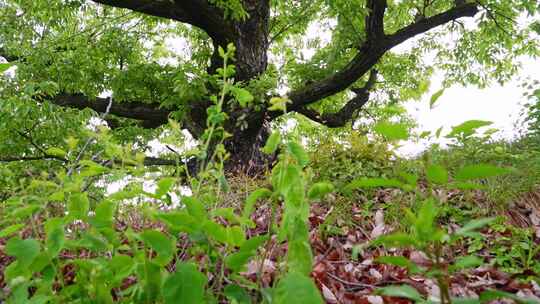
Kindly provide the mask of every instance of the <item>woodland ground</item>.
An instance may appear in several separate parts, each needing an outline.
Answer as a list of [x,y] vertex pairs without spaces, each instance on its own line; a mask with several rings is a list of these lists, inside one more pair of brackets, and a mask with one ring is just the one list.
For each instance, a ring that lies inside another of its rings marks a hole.
[[[451,294],[456,297],[475,298],[484,291],[495,289],[511,293],[523,299],[540,300],[540,190],[537,185],[538,175],[538,150],[516,159],[514,152],[519,150],[519,144],[491,143],[482,145],[474,144],[475,149],[482,147],[486,152],[473,157],[468,147],[458,147],[449,151],[439,150],[428,152],[429,156],[451,166],[486,158],[499,164],[513,164],[517,169],[510,177],[485,180],[483,190],[449,190],[428,188],[425,180],[419,179],[418,186],[421,192],[432,191],[441,203],[438,223],[450,234],[471,219],[494,216],[498,219],[481,230],[478,236],[466,239],[444,249],[444,257],[450,261],[460,256],[473,255],[483,260],[483,265],[454,273],[451,277]],[[439,296],[439,288],[432,278],[413,274],[405,268],[381,263],[376,259],[383,256],[403,256],[420,266],[429,267],[431,262],[422,252],[411,248],[401,249],[371,246],[370,242],[383,234],[408,229],[403,219],[403,208],[415,208],[415,198],[400,189],[382,188],[355,191],[352,195],[331,194],[311,204],[309,219],[309,238],[314,257],[311,275],[327,303],[410,303],[407,299],[377,295],[376,289],[386,286],[407,284],[428,298],[435,299]],[[351,149],[337,149],[331,145],[319,147],[317,154],[313,154],[310,166],[316,180],[332,179],[337,186],[359,176],[390,176],[402,167],[414,168],[419,160],[407,160],[397,159],[380,145],[358,145]],[[251,260],[242,275],[247,281],[256,282],[262,286],[272,286],[278,278],[287,254],[287,243],[280,243],[275,235],[259,252],[259,259]],[[222,193],[217,208],[231,208],[241,211],[246,195],[258,188],[271,186],[266,178],[229,177],[230,190]],[[141,209],[127,206],[125,212],[116,220],[115,227],[120,234],[130,228],[137,232],[149,228],[167,231],[163,225],[146,219]],[[248,238],[267,233],[273,210],[270,202],[262,200],[250,217],[256,225],[247,231]],[[68,286],[76,281],[76,266],[69,261],[95,257],[90,250],[65,251],[60,252],[64,284]],[[180,237],[176,246],[178,253],[168,267],[172,269],[177,261],[195,260],[203,265],[208,256],[187,250],[191,246],[189,238]],[[0,238],[0,286],[8,293],[3,271],[14,259],[5,253],[4,248],[7,238]],[[132,275],[124,279],[118,293],[138,282],[136,277]],[[33,235],[31,226],[20,231],[23,238]],[[227,219],[218,216],[217,222],[226,225]],[[492,303],[511,303],[511,300],[497,300]],[[212,281],[213,273],[207,273],[208,281]],[[88,224],[80,223],[82,229]],[[78,229],[72,225],[69,229]]]

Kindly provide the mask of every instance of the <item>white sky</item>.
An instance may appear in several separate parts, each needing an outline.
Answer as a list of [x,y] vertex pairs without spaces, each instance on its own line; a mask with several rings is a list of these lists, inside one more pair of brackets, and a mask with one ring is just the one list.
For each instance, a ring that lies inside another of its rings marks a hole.
[[[522,95],[525,90],[521,87],[522,81],[528,77],[535,79],[540,79],[540,59],[528,59],[523,61],[523,68],[513,80],[503,85],[494,85],[484,89],[456,86],[446,89],[443,95],[438,99],[434,108],[429,109],[429,101],[433,93],[441,88],[441,77],[436,75],[432,80],[430,91],[420,102],[409,102],[406,106],[409,112],[417,121],[419,126],[418,131],[436,131],[439,127],[444,127],[442,134],[448,133],[452,127],[465,121],[474,119],[492,121],[493,125],[487,127],[501,129],[496,135],[509,140],[519,134],[515,124],[519,120],[523,105],[527,101]],[[413,154],[422,150],[426,146],[427,140],[419,143],[411,142],[406,143],[400,150],[403,154]],[[444,143],[444,139],[440,139],[439,143]]]

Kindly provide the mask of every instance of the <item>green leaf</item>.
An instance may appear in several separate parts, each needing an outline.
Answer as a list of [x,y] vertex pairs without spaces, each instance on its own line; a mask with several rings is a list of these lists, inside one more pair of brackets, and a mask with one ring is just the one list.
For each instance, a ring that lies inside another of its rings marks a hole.
[[290,164],[286,165],[284,162],[280,162],[273,168],[271,177],[273,189],[284,196],[287,196],[290,188],[294,185],[298,185],[303,184],[303,178],[301,168],[298,166]]
[[445,137],[450,138],[454,138],[458,136],[462,136],[467,137],[475,133],[477,129],[486,126],[493,124],[489,121],[475,120],[469,120],[457,126],[452,127],[452,131]]
[[423,139],[425,138],[427,138],[431,135],[431,131],[424,131],[418,136]]
[[409,137],[409,133],[408,129],[405,125],[401,124],[386,122],[378,122],[374,127],[374,131],[379,134],[383,136],[388,140],[392,141],[401,140],[407,140]]
[[264,235],[260,236],[252,237],[245,242],[244,243],[240,249],[240,251],[247,251],[254,252],[258,250],[261,245],[268,240],[268,236]]
[[145,258],[144,262],[139,265],[138,269],[139,277],[142,278],[139,284],[142,288],[141,299],[144,299],[144,301],[136,301],[142,303],[156,303],[160,301],[156,300],[159,298],[161,294],[165,294],[166,291],[163,285],[163,277],[161,271],[163,267],[152,262]]
[[205,275],[198,271],[197,267],[193,264],[189,263],[179,263],[176,268],[176,272],[167,278],[163,286],[163,291],[164,299],[166,304],[175,304],[179,303],[192,304],[196,304],[205,303],[204,296],[207,279]]
[[408,259],[402,256],[383,256],[376,259],[377,262],[385,264],[393,265],[401,267],[408,269],[412,274],[420,272],[420,268],[418,266]]
[[246,290],[241,287],[237,285],[227,285],[224,289],[224,294],[232,304],[234,300],[238,304],[248,304],[252,303],[249,295]]
[[287,264],[289,271],[301,273],[308,276],[312,269],[312,262],[313,258],[311,249],[310,245],[307,241],[303,240],[293,240],[288,242]]
[[287,110],[287,103],[290,103],[291,101],[289,99],[281,97],[274,97],[270,99],[269,102],[272,105],[267,109],[270,111],[277,111],[284,112],[284,114]]
[[353,190],[359,188],[375,188],[380,187],[391,188],[389,187],[397,188],[401,188],[404,184],[398,180],[394,179],[374,178],[362,178],[353,181],[344,188],[348,191]]
[[80,176],[87,177],[97,176],[110,171],[110,169],[94,162],[89,160],[83,160],[79,163],[84,166],[82,170],[81,171]]
[[465,269],[481,266],[483,264],[483,260],[476,256],[470,256],[472,255],[468,256],[459,257],[450,268],[451,271],[455,271]]
[[51,147],[46,150],[46,154],[49,155],[58,157],[63,158],[68,154],[63,150],[59,148],[55,147]]
[[416,221],[414,225],[420,239],[426,241],[435,241],[434,237],[438,237],[434,226],[438,211],[437,207],[435,205],[434,199],[428,199],[424,201],[418,213]]
[[175,243],[171,239],[161,232],[156,230],[144,230],[140,235],[141,240],[150,248],[158,254],[154,260],[159,265],[163,266],[169,263],[172,259],[174,255]]
[[453,235],[458,236],[466,236],[470,233],[483,227],[490,224],[491,223],[497,219],[495,218],[481,218],[483,219],[478,219],[472,220],[456,231]]
[[99,229],[104,228],[109,228],[113,226],[113,218],[116,206],[112,201],[105,200],[98,204],[95,210],[95,216],[91,218],[90,222],[94,227]]
[[108,266],[110,270],[114,276],[114,280],[118,283],[120,283],[133,272],[135,264],[133,258],[127,255],[115,254],[109,261]]
[[394,234],[384,235],[374,240],[371,244],[375,246],[383,245],[389,247],[400,247],[413,246],[413,247],[417,245],[417,241],[413,236],[403,233],[392,233]]
[[313,185],[312,185],[308,192],[308,198],[313,200],[314,199],[322,199],[326,195],[334,190],[334,187],[332,183],[328,182],[319,182]]
[[496,290],[489,290],[482,293],[481,293],[479,298],[480,298],[481,303],[488,303],[495,300],[502,299],[510,299],[516,301],[517,303],[534,304],[538,304],[539,302],[532,299],[525,299],[514,294],[502,291]]
[[437,101],[443,94],[445,90],[445,88],[443,88],[436,92],[431,96],[429,106],[430,104],[430,109],[433,109],[434,105]]
[[314,283],[309,277],[297,272],[291,272],[279,281],[275,291],[275,304],[290,304],[291,302],[298,303],[320,304],[324,303],[318,289]]
[[4,238],[7,237],[20,230],[27,225],[23,224],[13,224],[15,225],[11,225],[5,228],[0,231],[0,238]]
[[34,296],[28,300],[28,304],[42,304],[53,303],[53,298],[49,296],[41,295],[36,295]]
[[[406,172],[402,171],[404,172],[399,172],[399,176],[407,183],[407,186],[409,186],[413,188],[416,188],[418,180],[418,176],[415,174],[410,173]],[[406,188],[405,186],[404,188]]]
[[455,177],[457,180],[464,181],[474,179],[482,179],[507,174],[512,171],[506,168],[502,168],[486,164],[480,164],[474,165],[466,166],[462,168],[457,172]]
[[29,266],[39,254],[40,248],[39,242],[33,239],[21,239],[16,237],[11,239],[6,243],[5,250],[7,255],[15,257],[17,262],[17,266],[21,268],[25,268]]
[[225,260],[225,265],[232,270],[236,272],[241,271],[244,266],[249,260],[252,257],[257,253],[257,249],[268,239],[266,236],[256,236],[258,237],[253,237],[244,242],[237,253],[232,254],[227,256]]
[[437,129],[435,133],[435,137],[438,138],[439,138],[443,130],[443,127],[441,127]]
[[188,232],[192,229],[202,225],[203,223],[196,220],[193,216],[189,215],[186,211],[182,211],[172,212],[167,212],[156,214],[156,217],[165,223],[168,227],[172,229],[184,231],[186,229],[190,230],[184,232]]
[[254,98],[251,93],[247,90],[243,88],[233,87],[231,90],[236,100],[237,100],[241,107],[245,107],[251,103],[254,99]]
[[221,47],[223,46],[218,46],[218,52],[220,56],[221,57],[225,59],[227,56],[223,48]]
[[163,197],[166,193],[167,194],[174,185],[176,181],[176,179],[172,177],[168,177],[162,179],[157,182],[157,188],[155,194],[156,197],[159,198]]
[[47,237],[46,243],[48,252],[51,257],[55,257],[62,249],[64,245],[65,240],[65,236],[63,220],[62,218],[50,218],[45,224],[45,230]]
[[293,156],[301,167],[305,167],[309,162],[309,157],[302,146],[298,143],[293,141],[290,141],[287,146],[289,151]]
[[272,191],[268,189],[264,188],[259,188],[250,194],[246,200],[242,214],[243,219],[248,219],[252,213],[254,208],[254,206],[259,199],[261,199],[269,197],[272,195]]
[[88,231],[81,236],[79,244],[79,247],[83,247],[97,253],[106,251],[110,249],[108,243],[108,241],[100,234],[95,231]]
[[481,302],[479,299],[475,298],[452,298],[452,303],[455,304],[480,304]]
[[206,220],[208,217],[206,210],[203,204],[197,199],[193,197],[184,196],[181,200],[181,203],[185,204],[189,214],[198,221],[202,222]]
[[414,288],[408,285],[403,285],[399,286],[391,286],[380,288],[376,291],[378,294],[387,296],[394,297],[404,298],[416,301],[418,302],[423,300],[421,294]]
[[281,141],[281,137],[279,133],[277,132],[273,132],[269,137],[265,145],[262,149],[264,153],[269,155],[274,154],[278,147]]
[[222,217],[224,219],[230,224],[236,224],[240,223],[240,219],[239,218],[235,213],[234,208],[228,207],[230,208],[218,208],[210,211],[210,214],[212,218],[218,217]]
[[228,227],[226,228],[227,238],[227,243],[232,246],[240,246],[245,242],[246,238],[244,233],[240,226],[231,226],[233,227]]
[[481,190],[486,189],[488,188],[484,185],[479,184],[475,183],[465,182],[454,182],[449,185],[449,187],[452,189],[467,190]]
[[226,227],[215,222],[210,220],[206,220],[203,225],[203,228],[207,235],[213,239],[219,242],[224,244],[228,244],[229,239],[228,234]]
[[86,219],[88,215],[89,209],[89,201],[86,193],[75,193],[70,196],[70,201],[68,204],[68,208],[69,216],[75,219]]
[[0,63],[0,74],[4,73],[6,71],[11,67],[14,65],[11,63]]
[[426,178],[432,183],[439,184],[443,184],[443,185],[448,183],[448,174],[447,170],[443,167],[439,165],[431,165],[427,167],[426,172]]

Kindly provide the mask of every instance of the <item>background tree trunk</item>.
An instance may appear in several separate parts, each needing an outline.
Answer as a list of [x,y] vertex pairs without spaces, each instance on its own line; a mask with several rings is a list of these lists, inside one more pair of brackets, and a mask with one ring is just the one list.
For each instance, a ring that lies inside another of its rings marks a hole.
[[265,144],[270,134],[270,127],[268,122],[261,121],[262,124],[240,131],[234,132],[232,137],[225,142],[225,148],[231,154],[225,165],[226,171],[233,173],[241,172],[250,175],[257,175],[265,172],[271,165],[275,158],[275,155],[267,155],[262,152],[261,149]]

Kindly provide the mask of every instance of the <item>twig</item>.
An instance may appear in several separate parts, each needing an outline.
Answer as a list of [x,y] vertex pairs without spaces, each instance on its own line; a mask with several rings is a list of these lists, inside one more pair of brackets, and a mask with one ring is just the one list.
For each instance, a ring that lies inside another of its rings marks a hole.
[[[513,37],[513,35],[506,30],[497,20],[494,14],[491,9],[490,9],[485,5],[479,1],[477,1],[477,5],[478,4],[484,9],[485,9],[490,19],[494,22],[495,26],[501,30],[504,33],[510,37]],[[513,19],[501,14],[500,14],[495,10],[494,9],[495,14],[501,15],[502,16],[514,22],[514,20]]]
[[[85,143],[76,158],[73,164],[68,171],[67,176],[71,176],[75,168],[81,159],[85,150],[87,149],[90,144],[93,138],[89,138]],[[103,120],[109,113],[112,105],[113,100],[112,96],[110,97],[109,98],[109,102],[106,108],[106,111],[101,114],[99,118]]]
[[180,155],[178,152],[168,145],[165,145],[167,149],[174,153],[178,155]]
[[40,156],[20,157],[11,157],[9,156],[0,158],[0,162],[8,162],[27,161],[42,160],[51,159],[60,161],[64,162],[66,160],[56,156],[50,155],[42,155],[44,156]]
[[329,272],[327,272],[326,275],[327,275],[333,279],[342,283],[346,285],[357,287],[367,288],[371,288],[373,289],[377,286],[369,284],[361,283],[350,282],[340,278],[336,276]]
[[274,43],[277,39],[280,36],[290,29],[299,24],[300,22],[305,21],[305,17],[309,16],[311,6],[316,2],[314,1],[309,1],[307,6],[302,8],[303,12],[302,15],[296,18],[296,22],[293,22],[289,23],[285,26],[278,30],[277,33],[272,36],[268,39],[269,43],[268,44],[270,45]]

